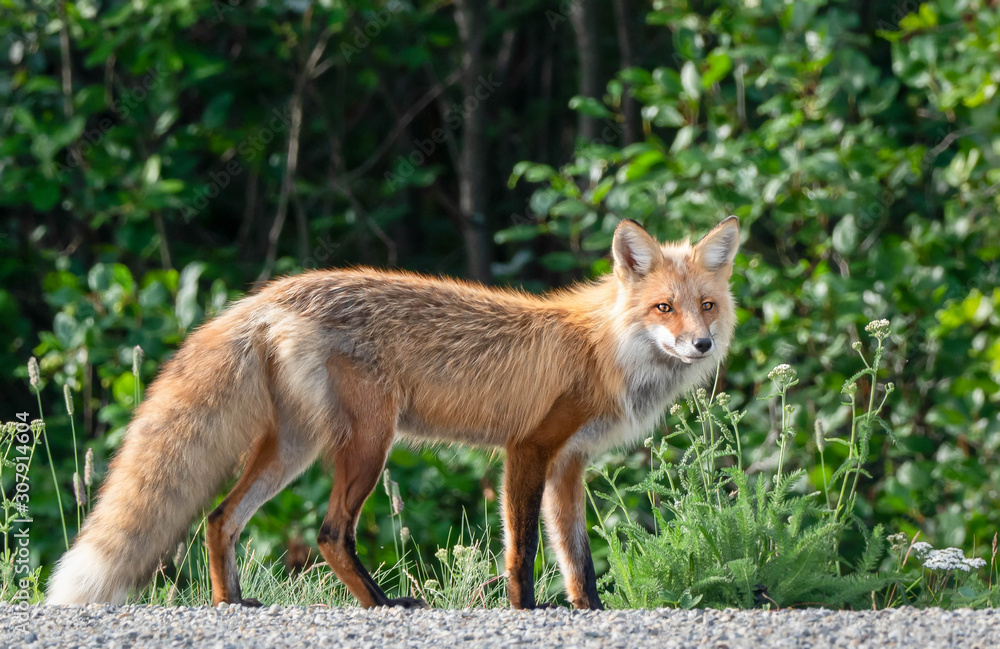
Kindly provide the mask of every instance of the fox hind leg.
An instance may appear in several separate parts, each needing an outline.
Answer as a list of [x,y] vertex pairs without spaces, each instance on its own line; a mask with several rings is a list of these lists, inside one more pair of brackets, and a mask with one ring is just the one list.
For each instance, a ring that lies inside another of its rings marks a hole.
[[281,436],[271,431],[258,440],[250,455],[242,475],[226,498],[207,516],[206,541],[208,549],[213,605],[223,602],[243,604],[249,606],[260,606],[259,600],[243,598],[236,563],[235,546],[245,526],[256,511],[278,493],[314,459],[316,453],[311,445],[289,443],[294,438],[290,433]]
[[405,597],[389,599],[362,564],[356,552],[356,527],[361,508],[379,481],[394,435],[397,410],[394,400],[383,386],[345,361],[331,368],[331,375],[339,402],[350,422],[350,430],[346,438],[338,443],[332,455],[334,470],[333,488],[318,537],[318,546],[325,559],[337,576],[365,608],[377,606],[427,607],[422,600]]
[[596,589],[596,578],[586,525],[585,495],[583,477],[588,461],[587,456],[567,451],[559,454],[549,467],[542,504],[547,535],[556,552],[564,579],[567,596],[574,607],[580,609],[604,609]]

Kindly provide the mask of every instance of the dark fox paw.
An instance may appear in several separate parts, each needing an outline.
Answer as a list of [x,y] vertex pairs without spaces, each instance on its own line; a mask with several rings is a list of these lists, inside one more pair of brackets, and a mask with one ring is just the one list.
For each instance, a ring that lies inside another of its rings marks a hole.
[[389,599],[386,605],[392,607],[398,607],[410,609],[424,609],[429,608],[428,604],[423,600],[419,598],[409,597],[401,597]]
[[519,607],[515,605],[512,607],[518,610],[544,610],[561,608],[557,605],[552,603],[532,603],[527,605],[523,605]]
[[255,598],[244,598],[246,599],[241,599],[238,603],[245,607],[254,608],[258,608],[263,606],[262,602]]

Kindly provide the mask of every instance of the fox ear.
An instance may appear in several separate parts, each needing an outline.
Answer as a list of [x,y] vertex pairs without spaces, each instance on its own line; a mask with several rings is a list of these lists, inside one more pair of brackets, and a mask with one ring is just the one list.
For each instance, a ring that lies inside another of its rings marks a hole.
[[727,274],[731,274],[733,264],[739,245],[739,223],[736,216],[729,216],[701,239],[694,247],[694,254],[695,260],[710,272],[716,272],[722,270],[727,270]]
[[618,225],[615,231],[612,247],[616,274],[624,278],[640,278],[646,276],[662,263],[662,252],[659,244],[636,222],[632,220],[623,220]]

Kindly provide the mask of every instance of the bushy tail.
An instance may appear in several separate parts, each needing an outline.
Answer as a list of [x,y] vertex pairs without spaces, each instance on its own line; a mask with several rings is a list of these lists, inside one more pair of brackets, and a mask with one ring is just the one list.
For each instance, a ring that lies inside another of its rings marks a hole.
[[147,582],[161,558],[174,548],[198,513],[211,499],[273,416],[264,363],[254,344],[234,327],[234,318],[224,316],[195,332],[150,388],[147,400],[138,408],[94,506],[72,548],[61,558],[47,586],[46,604],[62,604],[98,602],[123,603],[130,589]]

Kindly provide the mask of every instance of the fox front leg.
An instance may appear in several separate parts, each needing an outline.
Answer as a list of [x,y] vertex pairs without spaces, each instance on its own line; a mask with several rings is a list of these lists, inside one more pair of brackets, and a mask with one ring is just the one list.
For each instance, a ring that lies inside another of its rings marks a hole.
[[563,451],[549,466],[543,499],[543,510],[546,530],[551,546],[555,549],[564,581],[567,597],[574,607],[580,609],[602,610],[603,606],[597,593],[596,578],[586,526],[585,494],[583,475],[589,460],[585,455]]
[[586,421],[585,406],[572,398],[561,397],[555,403],[537,428],[525,438],[508,444],[506,468],[504,480],[504,514],[506,529],[506,551],[505,558],[508,580],[508,591],[511,605],[516,609],[536,608],[534,588],[534,563],[538,545],[538,522],[550,464],[566,441]]

